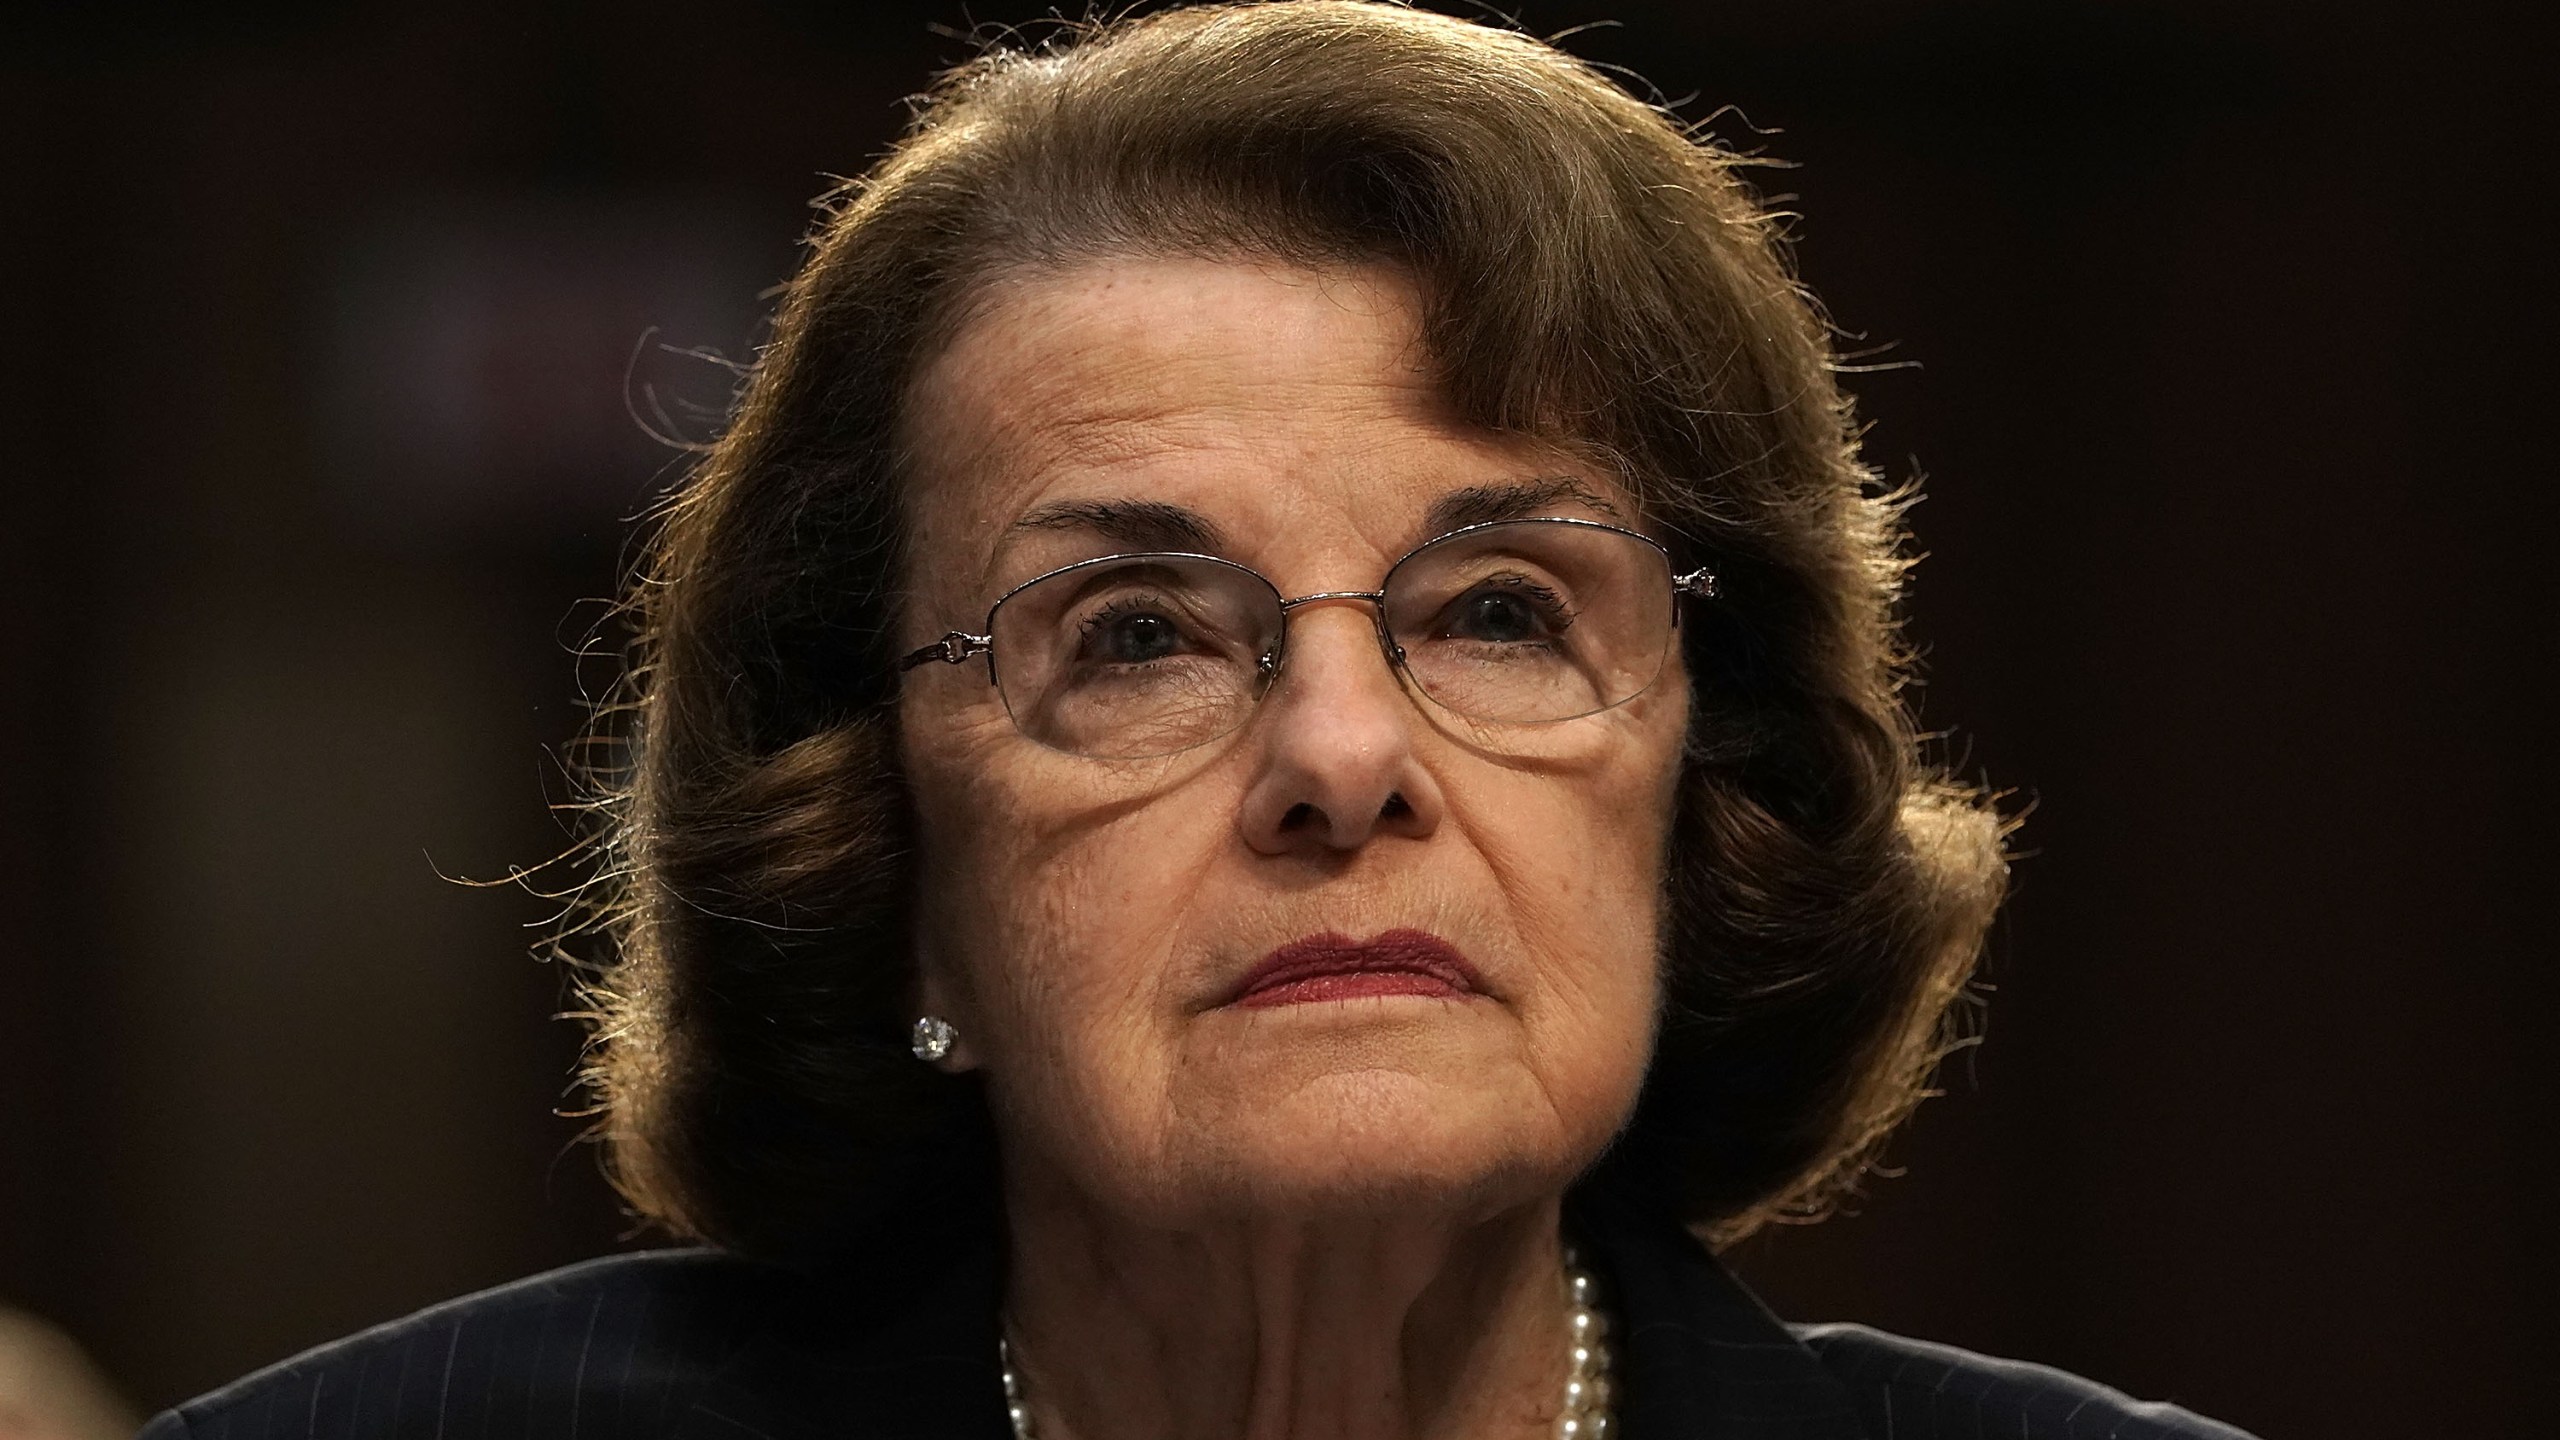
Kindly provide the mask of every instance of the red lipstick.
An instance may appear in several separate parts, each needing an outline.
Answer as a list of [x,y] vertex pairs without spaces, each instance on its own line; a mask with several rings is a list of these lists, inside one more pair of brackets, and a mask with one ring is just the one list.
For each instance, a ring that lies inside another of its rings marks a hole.
[[1460,998],[1481,993],[1481,977],[1456,947],[1432,934],[1414,929],[1394,929],[1362,942],[1332,932],[1306,937],[1274,949],[1245,975],[1227,1004],[1253,1008],[1381,996],[1408,995]]

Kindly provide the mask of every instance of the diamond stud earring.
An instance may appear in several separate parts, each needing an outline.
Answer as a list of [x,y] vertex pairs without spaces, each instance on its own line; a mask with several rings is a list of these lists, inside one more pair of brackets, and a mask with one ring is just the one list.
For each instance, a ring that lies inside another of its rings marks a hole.
[[931,1063],[944,1059],[952,1050],[957,1034],[955,1026],[938,1016],[924,1015],[915,1020],[911,1030],[911,1051],[919,1060]]

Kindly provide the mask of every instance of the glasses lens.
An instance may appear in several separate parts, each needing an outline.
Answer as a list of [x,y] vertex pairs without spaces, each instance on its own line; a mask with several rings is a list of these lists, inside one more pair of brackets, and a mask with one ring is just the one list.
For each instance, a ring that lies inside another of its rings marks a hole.
[[1205,557],[1143,555],[1115,557],[1061,570],[1010,594],[995,608],[993,636],[998,688],[1019,729],[1052,748],[1097,758],[1140,758],[1174,753],[1225,735],[1244,723],[1263,690],[1279,644],[1282,620],[1279,597],[1252,571]]
[[1616,707],[1643,691],[1659,674],[1671,635],[1673,606],[1668,565],[1661,550],[1640,536],[1600,525],[1531,519],[1458,532],[1415,552],[1386,581],[1385,614],[1390,633],[1414,682],[1432,701],[1463,716],[1498,723],[1535,723],[1569,719]]

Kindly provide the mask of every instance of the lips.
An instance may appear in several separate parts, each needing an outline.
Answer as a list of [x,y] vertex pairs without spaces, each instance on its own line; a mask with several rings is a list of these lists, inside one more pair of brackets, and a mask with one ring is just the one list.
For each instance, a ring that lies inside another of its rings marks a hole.
[[1362,942],[1333,932],[1306,937],[1275,949],[1244,976],[1228,1005],[1255,1008],[1395,995],[1459,998],[1482,993],[1482,979],[1460,951],[1441,938],[1415,929],[1394,929]]

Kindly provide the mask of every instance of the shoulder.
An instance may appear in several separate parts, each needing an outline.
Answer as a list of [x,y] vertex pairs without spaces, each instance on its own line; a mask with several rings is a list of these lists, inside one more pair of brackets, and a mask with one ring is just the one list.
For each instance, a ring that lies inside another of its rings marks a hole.
[[2104,1386],[2054,1368],[1985,1356],[1955,1347],[1908,1339],[1852,1324],[1790,1325],[1789,1329],[1850,1392],[1871,1435],[1898,1439],[2016,1437],[2020,1440],[2250,1440],[2244,1432],[2166,1403],[2138,1401]]
[[795,1288],[787,1275],[711,1251],[673,1250],[614,1256],[578,1264],[439,1305],[286,1360],[153,1419],[143,1440],[249,1440],[262,1436],[517,1435],[657,1436],[686,1411],[754,1315]]

